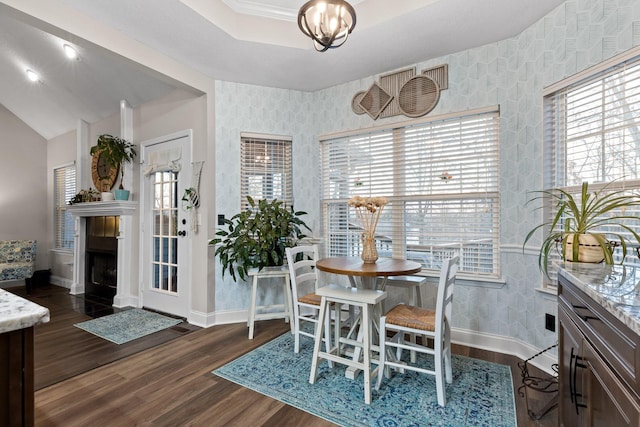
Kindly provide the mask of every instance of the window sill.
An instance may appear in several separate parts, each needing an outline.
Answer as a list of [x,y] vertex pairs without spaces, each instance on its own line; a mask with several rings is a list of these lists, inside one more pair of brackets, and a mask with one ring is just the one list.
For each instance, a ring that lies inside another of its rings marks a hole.
[[546,287],[538,287],[534,289],[536,290],[536,291],[541,293],[550,297],[557,297],[557,290],[556,288]]
[[[503,288],[506,284],[505,280],[499,279],[475,278],[468,276],[464,276],[458,275],[456,278],[456,285],[490,288],[499,289]],[[418,273],[416,275],[425,277],[434,281],[439,281],[439,274]]]

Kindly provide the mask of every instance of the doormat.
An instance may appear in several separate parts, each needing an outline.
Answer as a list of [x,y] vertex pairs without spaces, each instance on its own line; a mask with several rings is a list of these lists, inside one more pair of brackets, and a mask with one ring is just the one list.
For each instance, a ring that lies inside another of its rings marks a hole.
[[117,344],[122,344],[136,339],[171,327],[182,322],[182,320],[169,317],[156,313],[136,308],[106,316],[75,324],[75,326],[99,337]]
[[[435,380],[433,376],[408,371],[404,374],[394,373],[391,379],[384,379],[379,391],[372,389],[372,401],[370,405],[364,404],[362,373],[354,380],[346,378],[344,366],[336,364],[332,370],[324,360],[320,365],[315,384],[308,384],[313,348],[313,338],[301,337],[300,354],[293,354],[293,336],[287,333],[213,371],[216,375],[339,425],[344,426],[448,426],[472,426],[513,427],[517,426],[513,386],[510,368],[504,365],[452,354],[453,383],[446,385],[447,402],[445,407],[440,407],[437,402]],[[432,358],[418,356],[419,362],[425,367],[433,367]]]

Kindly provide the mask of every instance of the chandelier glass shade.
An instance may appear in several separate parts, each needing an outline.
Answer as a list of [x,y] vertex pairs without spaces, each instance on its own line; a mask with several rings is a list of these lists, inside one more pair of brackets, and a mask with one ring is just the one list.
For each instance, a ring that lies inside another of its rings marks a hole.
[[341,46],[345,42],[355,26],[356,22],[356,16],[354,8],[344,0],[311,0],[304,4],[299,11],[298,16],[298,25],[302,32],[313,40],[314,46],[317,51],[323,52],[331,48],[335,48]]

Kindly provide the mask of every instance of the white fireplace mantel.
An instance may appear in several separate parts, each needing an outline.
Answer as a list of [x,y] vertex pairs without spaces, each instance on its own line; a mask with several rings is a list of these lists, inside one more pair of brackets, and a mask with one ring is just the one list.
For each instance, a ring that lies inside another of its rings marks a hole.
[[74,216],[75,221],[73,282],[70,289],[70,294],[81,294],[85,292],[85,284],[86,218],[98,216],[120,216],[119,224],[117,262],[117,291],[113,302],[114,307],[137,306],[137,297],[132,294],[131,286],[133,245],[133,216],[137,209],[139,203],[135,201],[100,201],[81,203],[69,206],[68,211]]
[[137,209],[138,203],[134,201],[99,201],[97,202],[91,202],[75,204],[68,207],[68,211],[74,216],[79,217],[106,216],[114,216],[133,215]]

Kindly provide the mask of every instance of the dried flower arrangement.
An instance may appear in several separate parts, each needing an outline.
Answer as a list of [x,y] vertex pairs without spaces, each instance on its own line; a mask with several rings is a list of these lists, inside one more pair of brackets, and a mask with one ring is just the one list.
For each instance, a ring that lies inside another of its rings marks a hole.
[[372,197],[366,198],[359,196],[353,196],[348,202],[348,206],[353,206],[364,230],[364,233],[373,236],[377,226],[380,217],[384,207],[388,203],[388,199],[384,197]]
[[379,220],[385,205],[388,203],[388,199],[384,197],[374,197],[364,198],[360,196],[354,196],[348,201],[348,205],[354,207],[357,215],[364,230],[361,236],[363,248],[361,256],[365,263],[375,263],[378,258],[377,251],[375,247],[374,235]]

